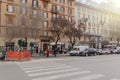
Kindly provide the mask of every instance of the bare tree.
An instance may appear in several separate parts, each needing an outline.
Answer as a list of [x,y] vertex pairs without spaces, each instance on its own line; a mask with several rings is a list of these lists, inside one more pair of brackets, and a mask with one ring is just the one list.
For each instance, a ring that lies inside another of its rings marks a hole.
[[17,37],[16,36],[16,32],[14,28],[15,27],[9,26],[7,26],[6,29],[6,36],[9,42],[10,41],[11,42],[13,38]]
[[78,30],[77,34],[78,33],[77,35],[76,33],[76,36],[79,40],[80,42],[82,35],[83,37],[84,29],[85,31],[84,27],[85,28],[83,23],[82,23],[80,19],[79,22],[77,26]]
[[115,31],[115,35],[117,42],[118,47],[120,44],[119,45],[120,39],[120,30],[119,32],[120,28],[120,27],[118,27],[116,33]]
[[21,29],[22,34],[20,35],[23,36],[25,39],[27,43],[27,38],[30,37],[35,38],[35,39],[39,36],[36,36],[40,34],[40,30],[41,24],[43,20],[41,13],[42,13],[39,7],[35,8],[25,5],[21,5],[23,6],[19,6],[20,11],[21,9],[21,14],[20,12],[18,19],[19,17],[19,26]]
[[66,29],[64,33],[65,33],[66,37],[68,38],[70,43],[71,43],[73,49],[73,45],[74,46],[77,39],[77,35],[79,35],[79,29],[75,28],[75,22],[71,23],[70,21],[69,24]]
[[49,30],[52,34],[54,36],[52,36],[55,42],[55,49],[57,46],[57,42],[60,40],[61,36],[62,32],[63,33],[65,28],[67,25],[67,20],[66,19],[61,17],[61,16],[56,17],[58,18],[52,18],[51,21],[51,26]]

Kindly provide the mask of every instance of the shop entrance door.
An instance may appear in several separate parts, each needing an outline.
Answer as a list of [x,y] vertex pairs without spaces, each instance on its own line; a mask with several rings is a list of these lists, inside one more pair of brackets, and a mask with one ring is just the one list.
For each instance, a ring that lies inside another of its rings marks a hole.
[[44,50],[48,49],[48,45],[49,44],[45,43],[43,45],[43,50],[46,51]]

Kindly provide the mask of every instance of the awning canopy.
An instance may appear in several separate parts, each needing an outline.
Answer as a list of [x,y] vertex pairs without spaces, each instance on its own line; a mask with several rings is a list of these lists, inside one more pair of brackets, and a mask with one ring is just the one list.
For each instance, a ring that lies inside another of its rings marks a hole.
[[[66,43],[62,42],[57,42],[57,45],[64,45]],[[51,42],[50,45],[55,45],[55,42]]]

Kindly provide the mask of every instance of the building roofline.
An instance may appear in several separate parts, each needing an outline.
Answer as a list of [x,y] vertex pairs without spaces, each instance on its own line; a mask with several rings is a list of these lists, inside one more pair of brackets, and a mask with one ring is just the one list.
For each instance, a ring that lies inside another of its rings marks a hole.
[[78,5],[82,5],[80,6],[86,7],[92,9],[93,9],[100,12],[107,13],[107,14],[110,13],[108,14],[119,15],[120,17],[120,14],[116,12],[113,12],[109,10],[101,8],[95,7],[90,5],[84,4],[80,2],[75,2],[75,6]]

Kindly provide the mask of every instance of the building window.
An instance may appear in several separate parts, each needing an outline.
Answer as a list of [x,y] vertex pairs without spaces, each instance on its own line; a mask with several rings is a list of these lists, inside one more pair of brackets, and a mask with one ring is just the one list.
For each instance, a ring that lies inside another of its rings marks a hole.
[[65,4],[65,0],[60,0],[60,3]]
[[37,10],[33,10],[33,17],[36,18],[37,14]]
[[13,0],[6,0],[9,1],[13,2]]
[[65,16],[61,15],[62,19],[65,19]]
[[77,16],[78,15],[77,17],[80,18],[80,13],[78,12]]
[[43,13],[44,18],[48,18],[48,13],[46,12]]
[[38,7],[38,1],[36,0],[32,0],[32,7]]
[[48,5],[45,1],[43,4],[43,8],[45,9],[49,6]]
[[45,30],[43,33],[44,36],[47,36],[47,32]]
[[43,25],[45,29],[47,26],[48,28],[48,22],[45,21]]
[[7,20],[7,24],[13,24],[13,20],[14,16],[8,15],[6,16]]
[[56,5],[52,5],[52,11],[56,11],[55,12],[57,11],[57,6]]
[[64,7],[60,7],[60,12],[64,13],[65,12],[65,8]]
[[72,6],[72,0],[68,0],[68,6]]
[[71,22],[72,22],[72,17],[68,17],[68,21]]
[[52,14],[52,19],[53,19],[57,18],[57,14]]
[[72,9],[68,9],[68,14],[72,14]]
[[57,0],[53,0],[51,1],[57,2]]
[[7,11],[9,12],[13,12],[14,11],[14,7],[11,5],[7,5]]
[[21,11],[22,14],[26,14],[26,9],[24,8],[22,8]]
[[21,0],[21,3],[27,3],[27,0]]

